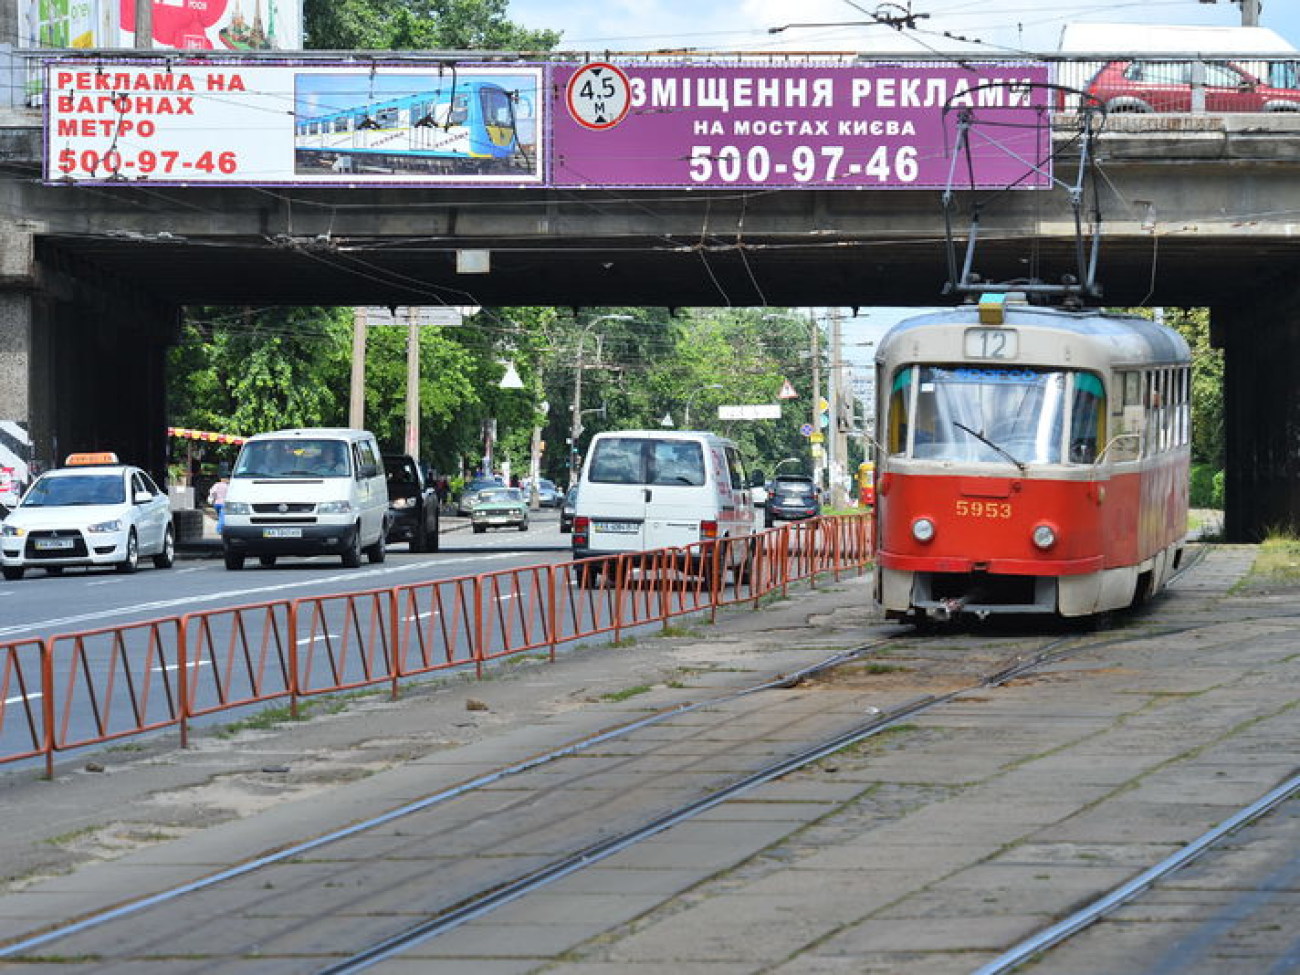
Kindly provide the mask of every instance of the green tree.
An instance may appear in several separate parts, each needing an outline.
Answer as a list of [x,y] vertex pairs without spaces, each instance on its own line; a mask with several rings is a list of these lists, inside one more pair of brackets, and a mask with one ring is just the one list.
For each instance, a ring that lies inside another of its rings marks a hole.
[[305,48],[321,50],[494,50],[545,51],[553,49],[562,36],[556,31],[525,29],[505,19],[509,0],[306,0],[304,7]]
[[1166,308],[1164,321],[1183,335],[1191,349],[1193,367],[1192,384],[1192,458],[1194,463],[1210,465],[1218,471],[1223,468],[1225,452],[1224,402],[1223,397],[1224,363],[1222,351],[1211,345],[1209,313],[1206,308]]
[[338,421],[346,409],[346,399],[340,400],[340,387],[327,379],[346,367],[351,315],[339,309],[295,307],[256,311],[225,308],[195,308],[183,329],[182,339],[169,355],[169,415],[177,425],[242,435],[280,428]]

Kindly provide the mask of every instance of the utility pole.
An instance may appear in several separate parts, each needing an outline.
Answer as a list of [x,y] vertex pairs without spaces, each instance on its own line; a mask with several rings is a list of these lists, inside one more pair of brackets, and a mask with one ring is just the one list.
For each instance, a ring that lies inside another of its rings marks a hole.
[[[1241,6],[1241,26],[1259,26],[1259,20],[1261,5],[1261,0],[1229,0],[1229,2],[1236,3]],[[1218,0],[1199,0],[1204,4],[1218,3]]]
[[571,425],[569,449],[569,487],[576,486],[579,478],[578,463],[578,444],[582,429],[581,418],[581,408],[582,386],[584,368],[583,355],[586,333],[579,334],[579,341],[574,368],[574,385],[571,409]]
[[418,461],[419,457],[419,436],[420,432],[419,413],[420,396],[419,391],[420,367],[420,326],[417,307],[407,306],[408,330],[406,391],[405,408],[405,449],[407,454]]
[[845,486],[848,467],[848,445],[843,413],[847,399],[844,380],[844,362],[842,354],[842,322],[840,310],[834,307],[830,312],[831,320],[831,351],[828,443],[834,446],[830,454],[830,488],[831,502],[834,507],[843,508],[847,502]]
[[355,429],[364,428],[365,373],[365,358],[368,325],[367,310],[363,307],[354,307],[354,329],[352,351],[349,410],[349,426]]
[[[810,310],[809,315],[810,337],[810,351],[812,370],[811,423],[814,437],[820,435],[822,430],[820,422],[821,416],[820,404],[822,397],[820,370],[820,357],[819,326],[814,312]],[[814,481],[819,487],[822,483],[821,468],[822,449],[820,444],[813,440],[810,444],[812,456],[812,472]]]
[[152,49],[153,45],[152,30],[152,16],[153,0],[135,0],[135,15],[134,48],[139,49]]

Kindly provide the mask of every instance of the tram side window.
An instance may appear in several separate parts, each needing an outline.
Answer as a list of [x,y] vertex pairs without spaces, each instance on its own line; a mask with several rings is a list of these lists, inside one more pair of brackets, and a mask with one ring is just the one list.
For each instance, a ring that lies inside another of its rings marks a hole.
[[1183,446],[1191,443],[1191,421],[1190,412],[1191,408],[1190,383],[1190,369],[1184,368],[1179,371],[1178,423],[1179,427],[1177,444]]
[[890,454],[904,453],[907,449],[908,432],[910,427],[909,416],[909,395],[914,369],[909,367],[900,371],[893,380],[887,410],[886,447]]
[[1071,462],[1089,464],[1095,461],[1106,439],[1106,399],[1103,383],[1099,377],[1090,373],[1077,373],[1074,378],[1074,391],[1071,412],[1069,458]]

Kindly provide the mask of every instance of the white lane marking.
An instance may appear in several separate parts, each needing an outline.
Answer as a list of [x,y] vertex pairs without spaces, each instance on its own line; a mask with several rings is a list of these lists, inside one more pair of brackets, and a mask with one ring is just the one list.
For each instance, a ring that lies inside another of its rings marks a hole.
[[[0,638],[15,636],[39,629],[68,627],[74,624],[113,619],[117,617],[163,611],[180,608],[188,610],[200,604],[231,600],[246,600],[250,597],[285,592],[329,583],[361,580],[405,573],[428,567],[423,562],[407,565],[349,571],[328,576],[299,579],[284,583],[161,600],[97,612],[81,614],[37,622],[0,627]],[[491,560],[503,560],[513,557],[515,553],[504,553],[439,561],[437,566],[478,563]]]

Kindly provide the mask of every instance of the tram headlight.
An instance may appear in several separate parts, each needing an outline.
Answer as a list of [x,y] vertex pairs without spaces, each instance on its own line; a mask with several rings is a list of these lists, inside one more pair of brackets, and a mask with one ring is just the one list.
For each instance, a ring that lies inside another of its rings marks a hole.
[[1057,539],[1055,530],[1051,526],[1044,524],[1040,524],[1034,528],[1032,535],[1032,539],[1035,546],[1042,550],[1046,550],[1055,545]]
[[915,520],[912,524],[912,533],[914,537],[918,542],[927,543],[932,540],[935,534],[935,527],[933,522],[929,518],[921,517]]

